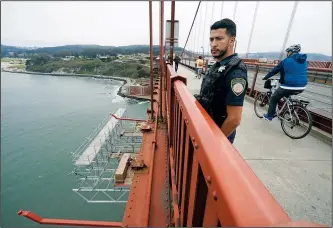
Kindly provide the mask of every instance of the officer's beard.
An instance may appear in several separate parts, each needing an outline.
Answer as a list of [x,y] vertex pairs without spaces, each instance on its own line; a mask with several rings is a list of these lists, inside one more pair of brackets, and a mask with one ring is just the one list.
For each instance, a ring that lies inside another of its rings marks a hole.
[[225,55],[227,51],[228,50],[222,50],[224,51],[220,51],[219,55],[212,56],[216,59],[222,59]]

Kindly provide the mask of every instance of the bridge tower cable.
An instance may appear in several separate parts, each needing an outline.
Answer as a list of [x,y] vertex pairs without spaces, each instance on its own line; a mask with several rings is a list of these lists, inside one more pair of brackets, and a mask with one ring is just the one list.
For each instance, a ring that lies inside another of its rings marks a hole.
[[254,27],[256,20],[257,14],[260,2],[258,1],[257,0],[256,5],[254,15],[252,23],[252,27],[251,28],[249,40],[246,53],[246,58],[248,58],[248,56],[249,52],[252,39],[254,28]]
[[183,56],[184,51],[186,47],[189,37],[193,27],[194,22],[198,12],[201,2],[200,0],[198,4],[198,5],[194,18],[189,32],[188,35],[187,39],[184,46],[181,56]]
[[291,28],[293,23],[294,18],[298,4],[298,1],[295,1],[293,7],[293,8],[290,19],[286,34],[284,40],[281,51],[279,59],[280,60],[282,59],[286,46],[286,44],[288,40],[290,33]]

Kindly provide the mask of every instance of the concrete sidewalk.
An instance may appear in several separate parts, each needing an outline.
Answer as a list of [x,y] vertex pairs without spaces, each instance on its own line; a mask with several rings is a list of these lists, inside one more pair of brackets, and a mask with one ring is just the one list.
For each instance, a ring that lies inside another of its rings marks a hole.
[[[332,146],[309,134],[304,139],[294,140],[285,135],[278,120],[268,122],[258,118],[254,112],[253,103],[246,100],[243,109],[243,116],[241,124],[238,128],[234,146],[288,214],[294,220],[305,220],[332,226]],[[195,79],[195,73],[191,70],[180,65],[178,71],[179,74],[187,77],[187,86],[192,94],[199,93],[202,79]]]

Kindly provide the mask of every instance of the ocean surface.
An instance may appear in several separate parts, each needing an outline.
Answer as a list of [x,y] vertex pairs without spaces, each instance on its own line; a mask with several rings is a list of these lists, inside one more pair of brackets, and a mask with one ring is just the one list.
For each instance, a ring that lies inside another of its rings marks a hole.
[[75,176],[71,173],[74,167],[71,158],[71,154],[110,112],[114,112],[121,107],[127,108],[129,117],[146,118],[146,112],[149,102],[141,102],[117,96],[117,90],[122,85],[120,81],[88,78],[20,74],[1,72],[1,219],[1,227],[22,226],[42,226],[16,214],[21,209],[31,211],[43,217],[52,218],[96,220],[121,221],[126,204],[89,204],[71,190],[78,187]]

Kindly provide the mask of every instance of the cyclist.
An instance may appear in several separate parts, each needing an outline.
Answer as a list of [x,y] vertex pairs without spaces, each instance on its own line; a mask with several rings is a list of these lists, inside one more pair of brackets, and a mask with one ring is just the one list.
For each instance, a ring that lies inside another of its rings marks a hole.
[[289,47],[285,50],[287,53],[287,57],[283,60],[264,77],[263,76],[263,80],[266,80],[280,72],[280,87],[275,91],[270,100],[269,104],[268,113],[263,115],[264,119],[270,121],[275,117],[275,112],[277,103],[281,98],[302,93],[305,89],[308,82],[307,75],[307,54],[300,54],[301,48],[301,44],[297,44]]

